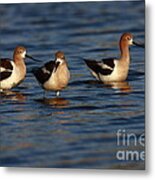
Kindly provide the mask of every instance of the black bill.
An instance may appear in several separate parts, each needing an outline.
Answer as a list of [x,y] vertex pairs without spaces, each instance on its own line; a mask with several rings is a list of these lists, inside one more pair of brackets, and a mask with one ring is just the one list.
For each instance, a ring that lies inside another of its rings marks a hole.
[[145,45],[144,44],[140,44],[134,41],[133,40],[133,44],[140,47],[145,48]]
[[56,62],[54,72],[56,72],[58,67],[60,63],[61,62]]
[[26,54],[26,57],[33,60],[33,61],[40,62],[42,61],[37,59],[36,59],[31,56]]

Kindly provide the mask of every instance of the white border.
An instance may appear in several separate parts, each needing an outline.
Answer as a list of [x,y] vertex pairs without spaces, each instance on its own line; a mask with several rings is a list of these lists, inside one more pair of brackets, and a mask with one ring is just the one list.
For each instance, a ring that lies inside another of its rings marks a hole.
[[[155,45],[153,44],[155,40],[155,23],[154,19],[155,15],[155,0],[146,0],[146,11],[147,9],[146,18],[146,116],[147,148],[147,160],[146,164],[147,166],[147,171],[138,171],[106,170],[75,170],[67,169],[69,170],[59,169],[40,169],[32,168],[34,169],[28,168],[0,168],[0,178],[3,180],[11,179],[16,180],[24,180],[31,179],[36,180],[51,179],[57,180],[61,179],[66,180],[73,180],[85,179],[89,178],[89,180],[97,179],[99,180],[104,178],[104,179],[108,178],[109,180],[118,178],[120,180],[129,180],[131,179],[142,180],[147,178],[152,179],[155,177],[154,163],[155,159],[155,139],[154,141],[155,133],[155,102],[155,79],[152,77],[155,77]],[[17,0],[13,1],[9,0],[1,0],[0,3],[10,3],[33,2],[54,2],[49,0],[47,1],[39,0]],[[68,3],[71,0],[67,0]],[[59,2],[61,1],[54,1]],[[83,0],[78,0],[81,1]]]
[[[1,3],[22,3],[20,2],[25,3],[38,3],[53,2],[72,2],[75,0],[61,0],[63,1],[59,0],[61,1],[57,0],[13,0],[15,1],[11,0],[2,0],[2,2],[0,2]],[[75,2],[83,2],[88,0],[78,0]],[[103,1],[101,0],[96,0],[99,1]],[[89,0],[92,1],[94,0]]]
[[[10,3],[22,3],[20,2],[25,3],[38,3],[53,2],[80,2],[95,1],[115,1],[113,0],[61,0],[63,1],[59,0],[1,0],[0,3],[5,3],[3,4]],[[129,1],[127,0],[114,0],[117,1]],[[138,0],[134,0],[136,1]]]

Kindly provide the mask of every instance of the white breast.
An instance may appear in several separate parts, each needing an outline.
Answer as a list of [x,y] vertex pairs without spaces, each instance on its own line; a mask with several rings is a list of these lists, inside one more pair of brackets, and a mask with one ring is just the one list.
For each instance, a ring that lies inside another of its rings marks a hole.
[[[21,69],[16,66],[12,60],[11,63],[13,67],[12,73],[8,78],[1,81],[0,84],[0,89],[12,89],[10,88],[14,87],[24,79],[26,72],[21,72],[23,71]],[[25,71],[25,69],[23,70],[24,71]]]
[[58,65],[60,66],[58,67],[56,72],[53,72],[51,76],[48,81],[44,83],[43,87],[48,90],[53,90],[55,91],[60,90],[66,87],[70,78],[70,74],[68,68],[66,64],[62,65]]
[[126,80],[128,73],[129,66],[125,64],[121,63],[120,62],[119,60],[115,60],[114,62],[115,66],[113,72],[109,75],[103,76],[105,75],[99,74],[100,81],[101,80],[103,82],[108,82],[112,81],[110,82],[114,81],[112,82],[118,81],[122,81]]

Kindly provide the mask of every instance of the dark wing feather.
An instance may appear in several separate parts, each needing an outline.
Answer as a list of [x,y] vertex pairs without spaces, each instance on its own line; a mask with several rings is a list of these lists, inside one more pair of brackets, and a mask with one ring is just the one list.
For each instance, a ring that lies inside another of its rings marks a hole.
[[0,73],[0,81],[2,81],[6,79],[11,76],[12,72],[4,72],[6,71]]
[[99,64],[103,62],[99,62],[92,60],[84,60],[88,67],[97,74],[99,74],[99,73],[103,75],[110,75],[112,73],[113,69],[109,68],[111,69],[107,68],[104,68]]
[[115,65],[114,63],[114,59],[116,58],[109,58],[107,59],[102,59],[102,62],[106,65],[113,69]]
[[52,73],[54,69],[55,65],[55,61],[49,61],[51,62],[47,62],[44,66],[46,67],[46,69]]
[[53,61],[51,61],[47,63],[42,67],[38,68],[33,68],[32,72],[38,81],[42,84],[44,84],[50,77],[53,71],[55,64],[55,62]]
[[5,70],[2,72],[0,72],[0,81],[4,80],[11,76],[13,68],[12,63],[11,65],[10,59],[0,59],[0,67],[4,68]]
[[2,67],[9,70],[13,70],[13,67],[10,61],[10,59],[0,59],[0,67]]

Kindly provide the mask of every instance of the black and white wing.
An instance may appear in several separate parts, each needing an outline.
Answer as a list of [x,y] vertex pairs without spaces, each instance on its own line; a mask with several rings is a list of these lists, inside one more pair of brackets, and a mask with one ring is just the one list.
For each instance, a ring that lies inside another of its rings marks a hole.
[[13,62],[9,59],[0,59],[0,81],[2,81],[10,77],[12,73],[13,69],[13,65],[12,64]]
[[53,72],[55,67],[55,61],[51,61],[47,63],[42,67],[38,68],[34,68],[32,71],[32,72],[38,81],[42,84],[43,84],[49,79]]
[[103,59],[103,60],[98,62],[94,60],[86,60],[86,59],[84,60],[87,65],[92,72],[95,77],[99,75],[100,74],[104,76],[110,75],[113,71],[115,66],[114,60],[116,59],[113,58],[109,58],[111,59]]

